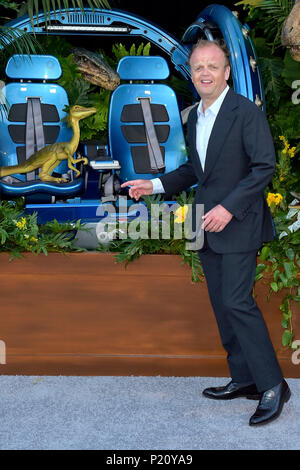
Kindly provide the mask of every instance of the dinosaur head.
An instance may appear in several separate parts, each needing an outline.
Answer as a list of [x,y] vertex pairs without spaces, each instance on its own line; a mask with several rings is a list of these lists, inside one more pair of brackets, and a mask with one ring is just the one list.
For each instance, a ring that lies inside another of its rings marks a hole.
[[300,62],[300,0],[296,0],[293,8],[284,23],[281,34],[281,41],[282,45],[290,49],[291,55],[294,60]]
[[90,52],[82,48],[73,48],[72,52],[79,71],[80,71],[84,79],[89,82],[96,85],[100,86],[105,89],[110,90],[114,90],[120,83],[120,78],[117,72],[112,69],[107,63],[104,59],[103,55],[99,53]]
[[95,113],[96,113],[97,109],[95,107],[91,107],[87,108],[82,106],[76,105],[75,105],[71,107],[68,115],[68,119],[70,123],[75,120],[75,121],[79,121],[85,118],[90,116]]

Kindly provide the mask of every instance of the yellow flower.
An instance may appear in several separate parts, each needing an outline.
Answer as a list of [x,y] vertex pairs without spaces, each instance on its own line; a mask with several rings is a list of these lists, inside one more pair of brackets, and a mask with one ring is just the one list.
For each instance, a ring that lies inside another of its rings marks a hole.
[[183,223],[186,217],[188,210],[188,205],[184,205],[184,206],[179,207],[175,212],[174,214],[176,218],[174,220],[175,223]]
[[283,199],[283,196],[279,193],[268,193],[267,200],[267,204],[268,202],[269,208],[271,206],[272,202],[275,203],[276,207]]
[[295,154],[296,147],[294,147],[290,148],[290,144],[288,142],[285,138],[284,136],[279,136],[279,139],[283,141],[284,146],[284,150],[283,148],[282,152],[285,156],[288,153],[291,159],[292,158],[293,158]]
[[290,158],[293,158],[295,155],[295,151],[296,147],[292,147],[288,152],[289,152]]
[[26,228],[26,219],[27,218],[23,217],[22,216],[21,221],[15,221],[16,226],[21,230],[27,229]]
[[30,239],[30,242],[37,242],[38,240],[38,239],[32,236]]

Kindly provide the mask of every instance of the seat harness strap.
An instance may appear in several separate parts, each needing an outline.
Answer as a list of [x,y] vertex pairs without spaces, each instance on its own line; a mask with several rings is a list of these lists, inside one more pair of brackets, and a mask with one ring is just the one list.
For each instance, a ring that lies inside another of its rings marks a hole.
[[157,173],[165,171],[165,166],[159,143],[157,137],[154,125],[153,120],[149,98],[138,98],[141,104],[145,126],[146,135],[151,169],[153,173]]
[[[26,130],[26,160],[31,156],[37,151],[45,147],[45,141],[41,109],[41,103],[40,98],[31,97],[27,99],[27,107]],[[37,170],[27,173],[26,177],[27,181],[35,180]]]

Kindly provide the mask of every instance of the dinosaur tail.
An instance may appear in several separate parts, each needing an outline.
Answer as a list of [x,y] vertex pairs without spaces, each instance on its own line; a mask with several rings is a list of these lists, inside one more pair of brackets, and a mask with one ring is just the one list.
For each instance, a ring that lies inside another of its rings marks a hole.
[[28,168],[22,168],[21,166],[17,165],[12,165],[14,166],[10,166],[2,167],[0,169],[0,177],[2,177],[10,175],[17,173],[21,174],[24,173],[28,172]]

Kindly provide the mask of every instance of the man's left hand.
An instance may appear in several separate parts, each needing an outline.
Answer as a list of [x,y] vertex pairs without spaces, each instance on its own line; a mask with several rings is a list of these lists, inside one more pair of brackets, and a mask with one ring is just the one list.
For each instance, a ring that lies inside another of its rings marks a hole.
[[221,205],[217,205],[203,216],[204,221],[202,225],[202,229],[206,231],[213,232],[221,232],[231,220],[233,216],[230,212]]

